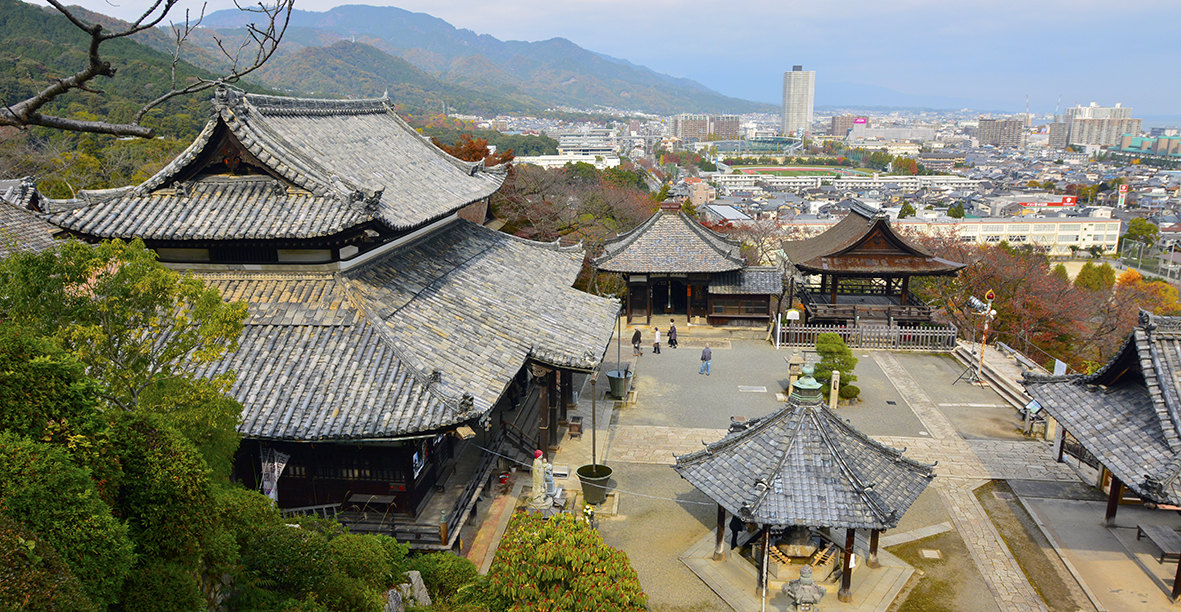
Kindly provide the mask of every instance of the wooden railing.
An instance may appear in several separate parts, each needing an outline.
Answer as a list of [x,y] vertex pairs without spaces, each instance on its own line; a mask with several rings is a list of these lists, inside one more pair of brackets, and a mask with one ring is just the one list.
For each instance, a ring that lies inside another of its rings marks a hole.
[[815,346],[817,337],[824,333],[835,333],[841,337],[850,348],[904,350],[953,351],[956,345],[957,329],[953,326],[918,327],[914,328],[865,325],[848,327],[842,326],[794,325],[780,328],[780,346]]

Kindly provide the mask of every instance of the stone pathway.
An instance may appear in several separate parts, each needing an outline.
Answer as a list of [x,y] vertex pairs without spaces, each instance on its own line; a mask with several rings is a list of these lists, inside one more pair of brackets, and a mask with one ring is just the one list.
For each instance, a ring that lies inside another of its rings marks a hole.
[[717,441],[726,435],[727,429],[702,429],[659,426],[620,426],[614,430],[610,444],[610,462],[621,462],[672,465],[676,463],[675,455],[682,455],[699,450],[704,447],[702,441],[708,444]]
[[870,354],[927,428],[932,438],[881,438],[881,442],[907,450],[907,456],[928,463],[939,461],[933,485],[939,493],[961,538],[965,543],[984,580],[1001,610],[1017,612],[1043,612],[1048,610],[1018,565],[973,492],[989,478],[1018,478],[1007,474],[1029,474],[1037,465],[1038,473],[1057,474],[1063,469],[1076,479],[1067,466],[1055,464],[1059,469],[1050,469],[1036,458],[1039,451],[1047,458],[1049,454],[1043,444],[1036,442],[980,441],[978,451],[971,442],[962,439],[938,407],[890,353],[875,351]]

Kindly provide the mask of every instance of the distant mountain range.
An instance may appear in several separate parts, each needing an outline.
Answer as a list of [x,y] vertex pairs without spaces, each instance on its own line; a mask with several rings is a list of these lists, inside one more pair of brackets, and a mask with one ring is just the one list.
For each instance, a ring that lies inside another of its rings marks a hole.
[[[731,113],[776,112],[778,106],[728,97],[691,80],[664,75],[627,61],[588,51],[561,37],[539,42],[504,41],[452,26],[442,19],[393,7],[340,6],[323,13],[295,10],[279,53],[256,78],[261,85],[304,95],[372,95],[387,89],[402,101],[416,106],[445,100],[462,112],[489,111],[522,111],[558,106],[585,108],[606,107],[663,114],[683,112]],[[253,15],[236,10],[222,10],[206,16],[202,25],[215,32],[204,32],[193,41],[212,52],[212,33],[234,39]],[[191,56],[187,59],[204,67],[200,57]],[[377,51],[393,57],[384,59]]]

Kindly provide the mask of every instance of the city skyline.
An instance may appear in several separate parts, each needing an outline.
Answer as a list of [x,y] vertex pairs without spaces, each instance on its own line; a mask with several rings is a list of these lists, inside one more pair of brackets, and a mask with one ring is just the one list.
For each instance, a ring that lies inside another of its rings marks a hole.
[[[673,5],[666,1],[623,4],[617,0],[564,4],[519,0],[491,4],[449,0],[371,1],[441,18],[455,26],[506,40],[538,41],[562,36],[587,49],[675,76],[690,78],[728,96],[780,105],[781,73],[800,63],[817,72],[815,105],[921,106],[1023,112],[1027,94],[1031,111],[1041,114],[1098,101],[1101,106],[1130,105],[1138,116],[1180,116],[1181,84],[1163,68],[1181,63],[1181,47],[1168,43],[1167,37],[1142,37],[1125,45],[1120,42],[1150,24],[1153,30],[1174,31],[1181,25],[1181,11],[1175,3],[1156,0],[1132,0],[1113,11],[1108,3],[1055,1],[1033,4],[1005,0],[970,6],[919,0],[888,6],[858,0],[833,6],[791,2],[746,1],[719,11],[715,5],[686,0]],[[144,10],[144,0],[118,4],[97,4],[88,8],[126,19]],[[347,3],[340,0],[298,0],[299,10],[322,11]],[[208,12],[233,8],[231,0],[216,0],[208,4]],[[174,14],[201,6],[181,4]]]

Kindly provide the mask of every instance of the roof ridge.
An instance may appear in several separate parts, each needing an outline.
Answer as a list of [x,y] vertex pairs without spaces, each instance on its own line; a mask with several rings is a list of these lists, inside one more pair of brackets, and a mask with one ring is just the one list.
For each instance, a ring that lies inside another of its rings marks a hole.
[[[624,251],[640,237],[644,233],[643,230],[655,224],[661,213],[659,211],[651,216],[647,220],[626,232],[617,234],[616,237],[604,242],[604,254],[598,258],[595,259],[593,263],[597,266]],[[619,246],[618,250],[612,251],[611,249]]]
[[782,449],[779,454],[779,459],[775,467],[766,470],[761,478],[757,479],[755,484],[756,489],[760,481],[765,486],[749,507],[751,513],[755,513],[772,489],[771,482],[777,474],[781,474],[783,468],[799,434],[803,428],[803,423],[808,411],[806,405],[800,404],[793,413],[800,414],[801,418],[794,422],[796,426],[791,428],[790,435],[786,436],[786,444],[782,444]]
[[[1181,416],[1175,388],[1162,379],[1163,365],[1155,343],[1151,335],[1155,328],[1151,324],[1133,331],[1138,340],[1137,347],[1146,384],[1166,442],[1174,452],[1181,451]],[[1142,345],[1139,340],[1142,335],[1144,340]]]
[[[707,244],[726,259],[739,264],[745,267],[745,261],[741,255],[741,242],[731,239],[706,227],[697,221],[683,217],[682,223],[688,225],[690,229],[702,237]],[[723,251],[721,247],[714,242],[714,239],[719,239],[730,244],[731,248]],[[733,254],[735,246],[740,253],[735,257]],[[678,218],[682,214],[678,212]]]

